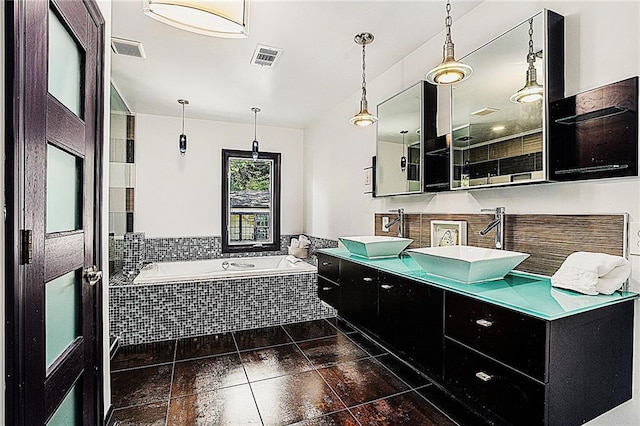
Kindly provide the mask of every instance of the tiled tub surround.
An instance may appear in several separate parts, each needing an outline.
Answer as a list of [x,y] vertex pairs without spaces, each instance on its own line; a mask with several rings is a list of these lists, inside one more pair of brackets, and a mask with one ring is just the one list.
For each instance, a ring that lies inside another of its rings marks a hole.
[[[516,268],[520,271],[548,275],[554,274],[569,254],[578,251],[600,252],[618,256],[625,256],[627,216],[623,214],[601,215],[560,215],[538,214],[506,214],[504,235],[505,239],[505,249],[527,253],[531,256]],[[430,247],[430,220],[454,220],[467,222],[467,245],[490,248],[495,248],[495,229],[483,236],[478,232],[493,220],[493,214],[448,214],[406,213],[405,218],[405,235],[414,240],[410,248]],[[377,213],[374,218],[375,228],[375,235],[397,235],[397,224],[393,225],[388,232],[382,232],[382,217],[396,218],[394,213]]]
[[337,311],[322,304],[317,295],[317,273],[299,273],[295,274],[266,277],[253,277],[145,285],[112,285],[109,290],[110,304],[109,309],[111,334],[120,337],[120,345],[126,345],[228,332],[245,329],[272,326],[335,316]]
[[[238,257],[261,256],[284,255],[288,254],[288,248],[290,240],[299,235],[281,235],[281,247],[279,251],[275,251],[251,253],[242,253],[222,254],[221,236],[185,237],[146,238],[144,233],[127,233],[124,238],[123,247],[121,252],[123,257],[123,271],[139,271],[144,262],[168,262],[213,259],[224,257]],[[314,257],[316,249],[339,247],[336,240],[313,237],[309,237],[311,244],[309,252],[310,258]]]

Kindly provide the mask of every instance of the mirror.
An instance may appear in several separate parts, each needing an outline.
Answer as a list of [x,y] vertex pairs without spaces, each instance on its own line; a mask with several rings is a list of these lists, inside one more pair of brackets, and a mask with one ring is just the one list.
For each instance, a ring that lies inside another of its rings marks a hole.
[[[552,99],[563,95],[563,33],[558,31],[558,26],[562,28],[562,17],[545,9],[460,60],[474,68],[474,74],[467,80],[452,86],[452,188],[455,189],[527,183],[546,180],[546,128],[547,105]],[[531,72],[532,61],[538,84],[542,86],[542,98],[531,102],[516,102],[514,94],[524,87]],[[555,62],[549,69],[549,64],[551,60]]]
[[422,142],[421,138],[422,118],[422,98],[423,82],[421,81],[378,105],[377,114],[379,121],[377,127],[376,162],[375,176],[376,182],[375,196],[384,196],[417,193],[422,192],[422,181],[421,177],[422,161]]

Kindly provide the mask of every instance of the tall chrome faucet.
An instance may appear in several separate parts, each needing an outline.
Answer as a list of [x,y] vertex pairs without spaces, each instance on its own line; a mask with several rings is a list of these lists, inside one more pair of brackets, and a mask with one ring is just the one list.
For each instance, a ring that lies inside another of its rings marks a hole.
[[397,217],[393,220],[386,224],[385,228],[388,230],[393,224],[398,223],[398,237],[403,239],[404,235],[405,221],[404,215],[404,211],[403,207],[398,209],[392,209],[388,211],[391,212],[397,213]]
[[495,237],[495,248],[502,250],[504,249],[504,223],[505,207],[497,207],[494,209],[481,209],[482,212],[494,212],[494,220],[490,223],[483,229],[480,231],[480,235],[485,235],[494,228],[496,228]]

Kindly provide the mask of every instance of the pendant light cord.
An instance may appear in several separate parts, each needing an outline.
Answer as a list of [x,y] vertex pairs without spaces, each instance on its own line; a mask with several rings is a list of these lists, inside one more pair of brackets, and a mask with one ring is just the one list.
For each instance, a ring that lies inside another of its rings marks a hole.
[[446,9],[447,15],[445,19],[446,33],[446,35],[445,46],[447,42],[451,42],[451,33],[452,19],[450,15],[451,7],[450,1],[448,0],[447,2]]
[[254,108],[254,140],[257,140],[257,115],[258,111],[257,108]]
[[365,58],[365,44],[363,44],[362,47],[362,100],[366,100],[366,80],[365,63],[366,65]]
[[529,21],[530,26],[529,31],[529,50],[527,60],[528,58],[528,62],[532,63],[535,62],[535,57],[533,39],[533,19],[532,17]]
[[184,116],[185,108],[185,104],[186,103],[182,102],[182,134],[184,134],[184,127],[185,123]]

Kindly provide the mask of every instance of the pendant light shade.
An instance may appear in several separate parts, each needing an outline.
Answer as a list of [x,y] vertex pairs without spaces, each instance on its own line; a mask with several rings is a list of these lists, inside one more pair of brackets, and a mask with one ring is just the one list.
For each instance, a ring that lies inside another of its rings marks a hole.
[[443,48],[443,62],[431,70],[426,75],[426,80],[433,84],[441,85],[450,84],[463,81],[473,74],[473,68],[463,63],[456,61],[454,51],[454,44],[451,37],[451,30],[452,20],[450,14],[451,6],[449,1],[447,1],[446,9],[447,13],[445,20],[446,34],[445,42]]
[[355,35],[354,40],[357,44],[362,46],[362,97],[360,103],[360,112],[350,119],[350,124],[358,126],[367,126],[375,123],[379,120],[377,117],[368,112],[368,105],[366,97],[366,75],[365,71],[366,67],[365,56],[365,46],[374,41],[374,36],[370,33],[363,33]]
[[254,139],[252,143],[252,156],[253,160],[257,160],[259,156],[259,144],[257,138],[257,113],[261,111],[261,109],[257,107],[252,107],[250,111],[254,112]]
[[530,28],[529,29],[529,48],[527,56],[527,61],[528,67],[526,73],[526,82],[524,87],[519,90],[510,97],[510,100],[515,103],[531,103],[542,99],[544,91],[542,85],[538,84],[537,79],[537,71],[535,67],[536,54],[534,53],[533,40],[533,17],[529,21]]
[[179,150],[181,155],[183,156],[186,154],[187,144],[187,137],[184,130],[185,126],[185,120],[184,113],[185,105],[189,105],[189,101],[186,99],[178,99],[178,103],[182,105],[182,131],[179,137]]

